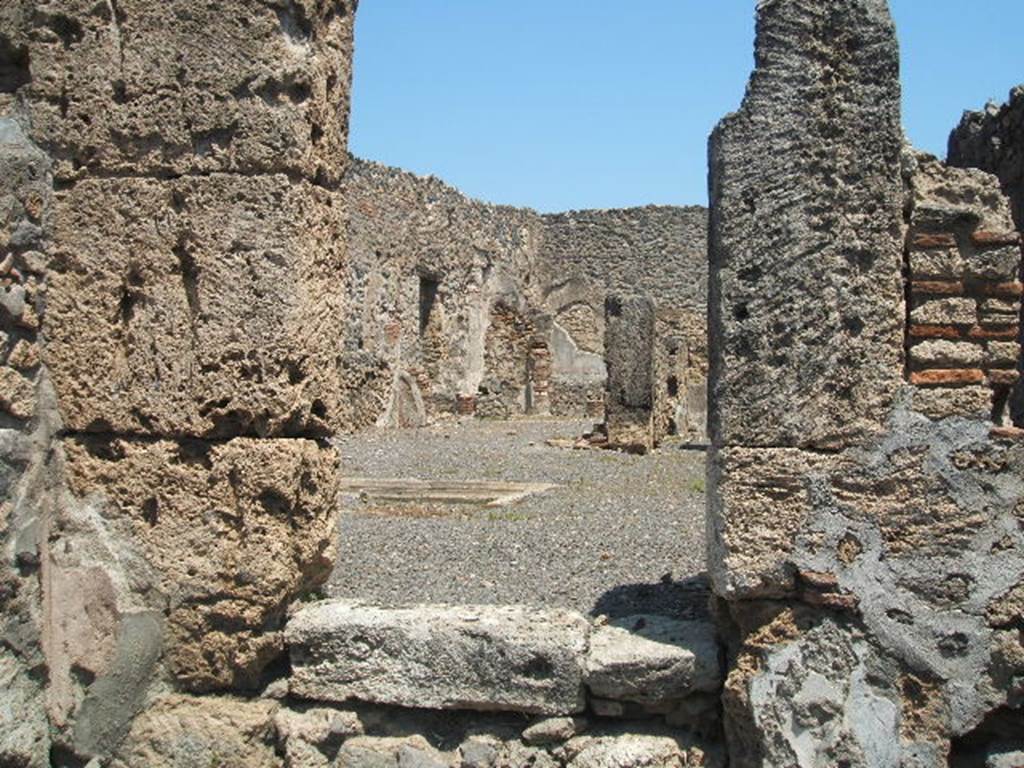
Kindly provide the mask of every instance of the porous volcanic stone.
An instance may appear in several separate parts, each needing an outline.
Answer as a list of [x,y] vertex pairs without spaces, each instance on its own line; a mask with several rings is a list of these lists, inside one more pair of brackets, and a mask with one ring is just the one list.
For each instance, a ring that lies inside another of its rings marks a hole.
[[903,246],[899,62],[896,36],[886,4],[880,0],[844,0],[835,4],[810,0],[759,3],[756,66],[740,111],[723,119],[710,140],[710,319],[712,339],[710,384],[712,440],[719,445],[840,448],[881,432],[902,376],[902,259]]
[[281,176],[217,175],[166,181],[141,179],[87,180],[60,194],[56,228],[58,246],[49,290],[45,356],[68,429],[159,436],[320,436],[328,434],[338,413],[337,346],[343,317],[338,279],[345,253],[338,239],[341,199],[321,188]]
[[144,594],[167,612],[167,656],[170,669],[182,687],[197,691],[258,685],[263,668],[283,650],[279,629],[287,603],[326,580],[332,566],[335,541],[337,458],[335,452],[312,441],[236,439],[222,444],[79,437],[62,441],[68,486],[73,497],[63,515],[70,525],[96,511],[123,535],[121,568],[137,553],[142,563],[127,571],[133,591]]
[[338,179],[345,169],[354,4],[345,0],[276,2],[272,0],[229,0],[212,4],[188,0],[176,4],[134,0],[97,4],[90,0],[45,0],[21,21],[31,64],[31,81],[25,89],[35,140],[52,151],[58,177],[79,179],[83,174],[160,175],[219,172],[289,172],[309,178]]
[[515,606],[425,606],[385,609],[337,599],[306,606],[290,620],[285,631],[292,662],[291,692],[299,698],[340,702],[351,699],[419,708],[497,710],[556,715],[581,712],[584,705],[581,659],[586,649],[589,623],[577,613],[553,610],[544,611]]

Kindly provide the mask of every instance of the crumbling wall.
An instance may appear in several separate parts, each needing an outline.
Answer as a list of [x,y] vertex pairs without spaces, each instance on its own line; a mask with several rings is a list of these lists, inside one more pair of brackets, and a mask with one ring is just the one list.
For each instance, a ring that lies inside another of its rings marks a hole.
[[201,692],[256,688],[284,648],[279,630],[289,603],[327,578],[333,556],[337,456],[325,440],[339,425],[338,347],[344,312],[336,280],[345,259],[338,180],[344,172],[354,2],[104,3],[56,2],[8,3],[0,10],[0,111],[2,314],[2,495],[4,638],[0,659],[6,702],[0,710],[0,762],[27,766],[74,765],[115,752],[135,717],[168,690]]
[[[553,316],[556,332],[562,331],[573,341],[572,355],[567,349],[563,363],[555,362],[552,386],[553,412],[598,414],[605,381],[599,366],[591,361],[604,356],[604,304],[607,293],[644,294],[653,299],[661,318],[689,316],[674,332],[690,350],[706,347],[707,241],[707,209],[700,207],[649,206],[629,209],[575,211],[543,216],[540,262],[544,287],[544,310]],[[695,392],[698,388],[699,365],[690,372]]]
[[[432,177],[426,178],[353,158],[344,186],[348,209],[347,234],[350,258],[343,278],[353,311],[345,326],[343,346],[344,392],[349,429],[392,421],[392,391],[413,381],[429,418],[457,412],[460,397],[470,411],[483,386],[488,396],[507,365],[517,365],[526,376],[526,361],[506,359],[489,340],[503,332],[492,327],[494,319],[504,317],[501,306],[532,326],[542,326],[536,269],[538,224],[533,212],[479,203]],[[512,392],[510,404],[520,396]]]
[[1023,745],[995,745],[993,719],[1020,719],[1023,650],[1015,608],[1024,579],[1020,434],[992,422],[1005,383],[1003,336],[1009,331],[997,301],[1019,301],[1019,244],[1010,242],[1010,210],[991,177],[946,168],[933,159],[902,151],[898,50],[886,2],[855,0],[824,4],[803,0],[779,0],[759,5],[756,65],[742,108],[719,124],[711,140],[710,318],[712,447],[708,473],[709,567],[724,627],[732,625],[733,639],[724,705],[733,766],[872,766],[976,764]]
[[965,112],[958,127],[952,131],[949,142],[948,163],[953,166],[978,168],[998,176],[1003,190],[1013,201],[1014,216],[1018,230],[1024,231],[1024,84],[1013,89],[1006,104],[1000,105],[990,103],[981,111]]
[[[397,393],[415,382],[428,419],[455,412],[472,413],[482,403],[481,415],[506,416],[527,412],[599,416],[604,412],[604,300],[608,291],[641,289],[657,299],[660,313],[685,320],[672,322],[690,350],[704,348],[706,209],[658,207],[541,216],[532,211],[473,201],[437,179],[422,177],[354,158],[345,177],[350,264],[344,278],[351,306],[360,308],[346,328],[342,387],[348,424],[351,428],[397,423],[393,416]],[[497,327],[509,313],[520,316],[521,338],[500,361],[494,346],[505,331]],[[435,290],[429,321],[424,323],[421,293],[427,283]],[[700,362],[688,373],[693,393],[699,390]]]

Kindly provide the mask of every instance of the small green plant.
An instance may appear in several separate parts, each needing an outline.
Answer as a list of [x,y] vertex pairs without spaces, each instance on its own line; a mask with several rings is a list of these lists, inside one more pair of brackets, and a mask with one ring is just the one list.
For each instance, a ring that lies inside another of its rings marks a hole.
[[705,494],[705,480],[702,478],[694,478],[690,483],[688,487],[691,492],[699,494]]
[[528,514],[520,512],[499,512],[493,511],[488,514],[488,521],[493,522],[524,522],[530,519]]

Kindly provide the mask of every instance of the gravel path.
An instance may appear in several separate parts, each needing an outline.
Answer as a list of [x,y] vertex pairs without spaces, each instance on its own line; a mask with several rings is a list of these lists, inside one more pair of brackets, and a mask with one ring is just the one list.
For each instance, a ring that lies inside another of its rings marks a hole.
[[338,564],[328,586],[328,594],[391,604],[416,602],[511,603],[564,607],[588,613],[616,616],[643,611],[689,616],[704,615],[708,587],[701,573],[704,569],[704,453],[674,446],[644,457],[597,450],[574,451],[545,445],[548,438],[579,436],[590,424],[586,422],[544,420],[489,422],[471,420],[412,431],[373,431],[338,439],[345,476],[433,480],[490,480],[553,483],[560,487],[498,510],[466,505],[446,508],[364,501],[352,496],[343,497]]

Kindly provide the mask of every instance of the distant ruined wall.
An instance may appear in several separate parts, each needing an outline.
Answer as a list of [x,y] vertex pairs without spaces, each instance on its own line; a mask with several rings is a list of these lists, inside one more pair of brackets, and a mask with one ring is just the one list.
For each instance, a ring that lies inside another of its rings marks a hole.
[[543,334],[536,269],[538,220],[532,212],[473,201],[435,178],[423,177],[354,158],[344,182],[348,214],[349,261],[344,280],[352,311],[345,326],[343,341],[343,391],[351,398],[349,426],[355,429],[393,420],[396,388],[404,387],[400,377],[411,377],[424,403],[426,418],[456,411],[457,397],[475,398],[494,376],[499,350],[486,348],[495,319],[513,311]]
[[345,171],[354,2],[231,0],[222,3],[15,1],[0,6],[0,495],[2,641],[0,645],[0,764],[24,766],[76,766],[117,753],[140,711],[163,708],[162,728],[217,712],[244,720],[254,704],[184,694],[257,689],[284,649],[280,631],[287,605],[326,579],[333,560],[337,455],[324,439],[340,426],[338,356],[345,311],[337,280],[346,263],[338,184]]
[[[703,394],[706,375],[706,326],[707,288],[707,208],[697,207],[650,206],[628,209],[577,211],[543,216],[542,260],[545,310],[552,315],[556,328],[567,331],[581,352],[604,356],[604,299],[608,293],[644,294],[654,300],[663,330],[668,324],[675,328],[672,338],[660,336],[672,346],[681,344],[685,347],[692,395],[689,422],[703,423]],[[573,377],[567,374],[554,388],[555,412],[577,408],[596,397],[602,397],[603,381],[599,378],[579,377],[579,386],[573,386]],[[704,429],[683,431],[702,443]],[[663,343],[657,354],[666,352]]]
[[[345,329],[342,383],[348,427],[412,425],[399,415],[411,387],[424,406],[416,423],[461,410],[501,419],[528,412],[565,416],[602,415],[605,379],[603,310],[606,295],[614,290],[642,291],[656,300],[665,326],[675,329],[667,343],[691,362],[688,385],[692,401],[700,399],[706,368],[705,324],[706,264],[702,255],[706,244],[706,209],[655,207],[542,216],[532,211],[474,201],[436,178],[420,176],[353,158],[346,176],[348,267],[344,277],[349,306],[355,308]],[[687,421],[700,423],[701,406],[695,404]],[[424,291],[433,291],[428,312],[423,302]]]
[[1018,230],[1024,231],[1024,84],[1013,89],[1005,105],[988,104],[983,111],[965,112],[959,125],[950,136],[948,161],[952,166],[977,168],[998,176],[1004,192],[1013,200],[1014,216]]
[[1012,764],[1023,748],[1024,658],[1020,621],[1024,576],[1024,442],[1019,431],[993,421],[1013,377],[1021,253],[1007,204],[993,176],[954,169],[904,148],[901,125],[898,50],[887,4],[881,0],[779,0],[759,4],[756,64],[742,108],[722,121],[711,138],[710,318],[712,447],[708,472],[709,567],[723,629],[732,635],[724,707],[732,766],[923,766]]

